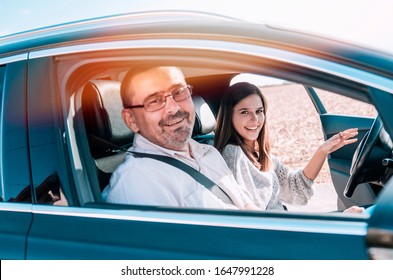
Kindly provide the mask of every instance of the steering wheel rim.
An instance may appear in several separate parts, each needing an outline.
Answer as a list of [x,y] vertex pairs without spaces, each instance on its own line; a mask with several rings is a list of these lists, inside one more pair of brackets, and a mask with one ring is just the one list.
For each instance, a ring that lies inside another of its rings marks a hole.
[[350,176],[344,190],[344,197],[351,198],[356,188],[361,183],[362,172],[366,165],[370,157],[370,155],[379,137],[380,132],[383,126],[382,122],[379,116],[377,116],[374,121],[370,129],[363,138],[359,144],[354,154],[351,166],[350,172]]

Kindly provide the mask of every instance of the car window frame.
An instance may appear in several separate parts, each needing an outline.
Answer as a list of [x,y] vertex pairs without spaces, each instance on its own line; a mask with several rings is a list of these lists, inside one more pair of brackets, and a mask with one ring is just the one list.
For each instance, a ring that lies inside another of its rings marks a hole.
[[[58,72],[63,74],[65,73],[64,77],[68,77],[60,81],[59,86],[64,90],[72,90],[73,87],[78,88],[79,82],[82,79],[78,73],[86,71],[82,70],[77,69],[83,69],[83,66],[94,63],[95,59],[100,56],[104,58],[108,53],[107,51],[97,50],[95,44],[93,50],[87,51],[83,47],[83,59],[78,53],[75,49],[75,47],[70,51],[68,51],[60,56],[56,59],[59,65]],[[265,76],[267,72],[269,73],[274,72],[277,78],[284,79],[288,77],[287,75],[288,73],[283,72],[279,77],[277,74],[277,70],[273,68],[272,69],[261,71]],[[125,57],[125,64],[129,64],[131,65],[134,60],[132,56],[134,52],[139,52],[130,47],[128,56]],[[62,65],[67,65],[66,61],[70,61],[74,60],[76,65],[70,68],[69,72],[61,69]],[[121,60],[121,56],[124,52],[124,50],[119,50],[120,54],[120,58],[112,55],[114,58],[107,60],[111,60],[115,62]],[[67,78],[71,79],[76,76],[78,76],[77,82],[67,83]],[[369,102],[367,95],[365,94],[360,98]],[[353,91],[351,87],[348,95],[354,96]],[[76,147],[76,142],[71,145],[72,149]],[[304,70],[308,71],[311,70],[303,66],[302,66]],[[362,91],[367,91],[363,85],[361,88]],[[248,54],[242,54],[243,56],[247,57],[251,56]],[[85,184],[90,176],[86,176],[86,181],[83,183]],[[295,82],[305,82],[301,79]],[[41,56],[43,52],[39,52],[41,53],[36,56]],[[95,195],[90,194],[90,199]],[[82,145],[86,146],[86,142]],[[157,51],[152,51],[157,54]],[[75,70],[75,73],[70,72]],[[78,133],[82,132],[79,129]],[[89,58],[90,56],[95,58]],[[357,83],[356,79],[354,83]],[[80,162],[79,164],[84,164]],[[70,120],[67,121],[70,123]]]
[[[172,61],[174,53],[178,50],[178,47],[168,46],[163,47],[164,52],[160,52],[155,49],[149,48],[149,45],[157,40],[142,40],[142,42],[138,42],[136,48],[131,41],[129,45],[122,41],[121,47],[113,43],[94,44],[88,47],[85,46],[60,48],[59,53],[51,50],[51,54],[57,54],[55,59],[57,66],[58,85],[64,102],[64,92],[75,92],[75,90],[81,90],[80,86],[87,80],[84,65],[92,65],[96,61],[112,61],[112,63],[122,65],[132,65],[133,62],[138,62],[141,55],[146,56],[150,55],[149,61],[158,61],[166,63],[170,60]],[[362,70],[350,71],[351,67],[346,65],[338,65],[334,62],[326,62],[331,66],[344,67],[346,74],[337,76],[336,80],[340,82],[333,85],[331,80],[335,77],[330,69],[323,72],[320,65],[310,68],[306,65],[299,63],[290,63],[281,59],[278,62],[270,57],[257,53],[244,53],[237,50],[232,52],[237,56],[234,60],[238,61],[240,57],[245,57],[245,63],[248,67],[247,72],[255,74],[261,74],[276,78],[283,79],[309,85],[328,90],[334,89],[334,92],[366,102],[370,102],[368,94],[369,86],[365,83],[360,83],[360,78],[354,78],[348,83],[351,74],[360,72],[363,79],[368,74],[375,78],[376,74],[372,73],[367,73]],[[77,148],[77,143],[74,132],[67,131],[72,139],[67,139],[71,153],[75,153]],[[90,192],[85,194],[85,202],[82,198],[82,205],[94,204],[94,195]],[[183,54],[183,59],[179,59],[177,65],[187,67],[184,57],[194,57],[197,55]],[[311,78],[303,79],[295,75],[296,70],[299,70],[303,75],[312,73]],[[78,166],[84,166],[80,156],[73,159]],[[309,65],[313,59],[321,64],[321,59],[313,57],[306,57]],[[83,184],[89,183],[89,175],[84,175]],[[217,52],[206,47],[206,52],[213,55]],[[287,70],[279,69],[275,63],[287,67]],[[271,67],[267,69],[261,69],[261,66],[265,63]],[[44,50],[37,53],[36,57],[40,57],[44,55]],[[377,76],[385,82],[393,83],[386,78]],[[67,115],[67,123],[71,123],[70,115]],[[193,50],[201,54],[200,47]],[[213,65],[208,62],[208,58],[205,58],[206,65]],[[257,61],[250,62],[250,58],[256,58]],[[295,56],[300,56],[304,58],[304,54],[295,54]],[[142,47],[144,42],[148,42],[147,46]],[[362,95],[357,95],[356,92],[362,92]],[[192,51],[187,48],[187,53]],[[108,59],[108,53],[112,58]],[[244,68],[240,64],[239,69]],[[71,130],[76,127],[70,126]],[[266,47],[259,47],[265,50]],[[69,112],[71,115],[76,112]],[[89,75],[93,77],[95,73]],[[107,49],[103,50],[104,45]],[[180,49],[184,52],[184,48]]]

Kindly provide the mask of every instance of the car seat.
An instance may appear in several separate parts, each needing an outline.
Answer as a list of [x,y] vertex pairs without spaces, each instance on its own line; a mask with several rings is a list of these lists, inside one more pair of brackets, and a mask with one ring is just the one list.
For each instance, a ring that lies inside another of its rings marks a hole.
[[[99,185],[101,190],[107,186],[111,175],[116,168],[123,160],[125,154],[125,150],[131,146],[133,138],[133,132],[125,125],[121,115],[123,107],[120,92],[120,82],[107,80],[91,80],[85,86],[82,93],[81,104],[84,123],[89,145],[91,155],[94,159],[98,174]],[[196,117],[193,132],[193,138],[200,142],[213,144],[213,131],[215,127],[216,120],[207,103],[200,96],[194,95],[192,97],[195,105]]]

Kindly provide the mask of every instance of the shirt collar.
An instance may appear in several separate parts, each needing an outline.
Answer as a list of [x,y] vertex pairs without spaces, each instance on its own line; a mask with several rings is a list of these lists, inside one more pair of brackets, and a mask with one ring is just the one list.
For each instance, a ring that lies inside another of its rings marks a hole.
[[[165,148],[155,144],[150,141],[138,133],[136,133],[133,142],[133,146],[129,150],[131,151],[148,153],[152,154],[156,154],[165,155],[173,157],[180,156],[185,157],[189,157],[185,152],[177,151]],[[211,147],[208,145],[201,144],[191,138],[188,143],[192,157],[196,159],[206,154]]]

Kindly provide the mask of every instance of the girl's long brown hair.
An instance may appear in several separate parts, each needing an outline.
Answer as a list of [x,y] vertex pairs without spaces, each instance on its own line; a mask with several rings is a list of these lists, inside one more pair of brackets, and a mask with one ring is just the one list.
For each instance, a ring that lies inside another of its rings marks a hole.
[[[252,84],[245,82],[237,83],[227,88],[221,100],[220,107],[217,118],[217,123],[215,131],[214,145],[219,151],[221,153],[226,145],[230,144],[239,145],[252,163],[259,169],[263,171],[267,171],[271,169],[272,165],[270,154],[270,144],[268,132],[267,117],[265,117],[265,122],[256,141],[257,145],[254,147],[250,147],[245,144],[242,137],[237,133],[232,123],[233,107],[245,98],[253,94],[257,94],[261,98],[264,109],[265,116],[267,112],[267,103],[265,98],[259,88]],[[259,156],[258,157],[254,156],[256,152]]]

